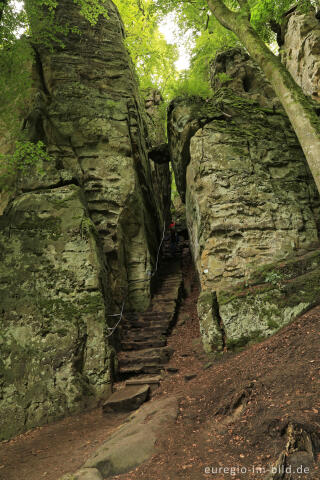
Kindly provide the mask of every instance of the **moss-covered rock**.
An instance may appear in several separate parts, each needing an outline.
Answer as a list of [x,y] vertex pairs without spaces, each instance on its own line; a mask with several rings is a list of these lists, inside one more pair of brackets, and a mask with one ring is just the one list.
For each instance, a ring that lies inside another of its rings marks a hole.
[[219,319],[216,296],[214,292],[208,291],[204,291],[200,293],[197,306],[200,323],[200,331],[205,352],[209,353],[215,350],[222,350],[224,346],[223,331],[219,323]]
[[306,95],[312,96],[316,101],[320,102],[320,53],[319,49],[320,35],[320,26],[319,21],[316,17],[314,8],[310,8],[310,13],[303,13],[298,10],[291,12],[291,15],[286,16],[286,21],[283,30],[283,44],[280,51],[281,57],[284,64],[295,80],[301,87]]
[[100,257],[95,228],[88,216],[79,187],[70,185],[38,193],[25,193],[15,199],[0,220],[0,287],[1,323],[0,346],[1,353],[0,370],[0,425],[1,439],[7,438],[15,433],[52,420],[90,405],[95,405],[100,398],[105,398],[110,394],[113,350],[106,337],[106,312],[105,303],[108,296],[105,283],[106,272]]
[[226,340],[226,346],[232,348],[242,346],[249,342],[260,340],[271,335],[313,306],[320,303],[320,252],[319,247],[312,252],[284,261],[267,265],[256,274],[243,286],[218,292],[219,313]]
[[0,349],[0,430],[2,439],[93,404],[110,393],[115,353],[109,342],[110,327],[116,322],[116,317],[108,316],[120,311],[124,297],[126,309],[144,310],[150,301],[150,278],[169,205],[166,199],[170,193],[170,177],[168,165],[154,169],[148,157],[146,120],[132,65],[125,46],[123,26],[115,5],[110,1],[105,2],[109,18],[101,17],[94,27],[80,13],[80,5],[71,0],[60,0],[55,12],[57,22],[77,29],[78,33],[61,34],[62,47],[51,49],[44,45],[35,46],[34,93],[29,112],[23,123],[26,139],[44,141],[51,159],[31,167],[18,178],[12,192],[0,196],[0,320],[1,326]]
[[[163,199],[170,187],[170,180],[167,169],[161,168],[154,174],[147,152],[147,131],[143,103],[140,98],[132,64],[125,46],[123,26],[116,7],[110,0],[104,4],[108,10],[108,19],[101,17],[94,27],[81,15],[79,6],[71,0],[62,0],[57,7],[56,16],[59,23],[77,27],[81,34],[69,33],[63,40],[64,48],[58,48],[53,51],[43,46],[38,46],[37,65],[39,96],[42,100],[40,108],[42,115],[41,121],[44,139],[53,158],[58,178],[63,174],[62,182],[75,182],[82,186],[88,206],[89,214],[97,229],[107,264],[107,274],[109,287],[113,293],[114,309],[118,310],[123,297],[124,288],[129,284],[128,307],[138,310],[146,308],[150,299],[150,289],[148,281],[142,282],[153,267],[165,216]],[[49,174],[49,165],[41,180],[32,178],[32,186],[24,185],[24,189],[40,187]],[[131,287],[130,281],[138,281]],[[26,126],[32,130],[30,122]]]
[[[205,350],[221,349],[222,344],[230,347],[240,345],[266,337],[317,302],[320,290],[318,280],[306,291],[295,282],[296,294],[290,292],[290,303],[286,304],[283,298],[284,294],[279,285],[279,279],[286,278],[289,271],[291,279],[286,288],[287,293],[296,277],[303,278],[304,272],[317,277],[316,268],[314,274],[309,273],[309,266],[316,264],[319,223],[319,195],[297,139],[284,112],[261,106],[261,99],[242,90],[240,97],[234,90],[238,82],[233,78],[230,89],[221,87],[211,98],[205,100],[197,97],[179,98],[171,103],[168,120],[169,144],[180,191],[186,203],[186,215],[192,252],[198,273],[202,292],[199,299],[199,317]],[[257,291],[247,290],[247,286],[266,282],[266,288]],[[247,295],[234,295],[238,288],[247,291]],[[301,257],[300,248],[309,250],[308,255]],[[264,81],[262,75],[256,85],[261,85]],[[248,70],[239,68],[240,74],[245,74]]]

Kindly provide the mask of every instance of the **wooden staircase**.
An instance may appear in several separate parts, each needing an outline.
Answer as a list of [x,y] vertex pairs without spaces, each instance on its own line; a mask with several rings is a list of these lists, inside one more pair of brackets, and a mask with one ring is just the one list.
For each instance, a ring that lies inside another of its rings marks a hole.
[[167,337],[174,323],[178,304],[181,293],[182,285],[182,278],[180,258],[163,261],[159,272],[157,286],[149,307],[146,311],[140,314],[126,314],[122,326],[122,339],[121,343],[122,351],[118,354],[119,368],[119,375],[120,379],[132,378],[127,384],[133,384],[136,379],[140,385],[143,381],[143,376],[147,376],[146,381],[150,378],[150,374],[160,374],[173,352],[167,346]]
[[175,256],[171,254],[169,245],[165,243],[160,265],[157,273],[155,290],[148,308],[144,313],[125,313],[121,323],[121,350],[118,354],[118,367],[117,378],[119,383],[115,385],[115,392],[102,407],[105,412],[114,411],[129,411],[136,408],[147,399],[150,393],[159,386],[165,367],[174,351],[167,346],[167,339],[175,322],[183,287],[183,282],[181,266],[181,252],[188,244],[184,242],[180,244]]

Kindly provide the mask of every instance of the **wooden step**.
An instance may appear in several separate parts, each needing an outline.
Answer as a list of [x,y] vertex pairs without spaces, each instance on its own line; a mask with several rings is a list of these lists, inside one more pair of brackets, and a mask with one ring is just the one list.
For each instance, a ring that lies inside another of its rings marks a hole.
[[161,375],[156,375],[152,376],[144,375],[145,376],[140,376],[126,381],[126,385],[130,386],[131,385],[159,385],[162,379]]
[[126,339],[126,340],[121,342],[121,344],[122,350],[126,351],[135,350],[140,350],[155,347],[163,347],[165,346],[167,342],[166,338],[161,336],[162,337],[156,338],[152,337],[148,339],[143,339],[139,340],[134,337],[133,336],[131,340]]
[[135,351],[131,351],[121,352],[118,358],[120,368],[124,366],[132,365],[151,364],[153,365],[158,364],[164,365],[168,362],[173,352],[169,347],[162,347],[158,348],[149,348]]
[[120,375],[122,378],[126,378],[133,375],[146,374],[156,374],[160,373],[164,370],[164,366],[163,365],[155,364],[148,364],[146,365],[133,365],[120,367],[119,370]]

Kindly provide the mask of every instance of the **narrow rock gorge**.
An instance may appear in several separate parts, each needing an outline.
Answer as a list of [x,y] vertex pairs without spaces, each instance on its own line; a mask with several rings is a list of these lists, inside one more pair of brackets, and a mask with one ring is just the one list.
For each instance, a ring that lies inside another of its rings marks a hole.
[[[320,198],[301,147],[285,113],[266,78],[247,52],[238,47],[222,51],[210,62],[211,94],[206,97],[188,94],[171,100],[165,117],[164,100],[157,88],[139,89],[136,74],[127,49],[123,24],[115,4],[107,0],[108,15],[93,25],[80,13],[79,2],[59,0],[56,7],[57,24],[69,27],[68,34],[59,33],[59,42],[54,47],[34,42],[33,95],[20,120],[24,137],[32,142],[42,141],[50,156],[13,177],[0,195],[0,440],[6,440],[29,429],[104,403],[106,412],[110,412],[115,379],[143,389],[142,403],[162,382],[166,368],[167,379],[179,369],[167,365],[175,355],[168,337],[175,325],[183,297],[189,295],[191,316],[185,311],[180,327],[199,317],[203,348],[197,357],[210,361],[198,369],[210,368],[221,352],[236,350],[265,339],[320,302]],[[291,12],[283,24],[281,59],[306,94],[319,101],[319,23],[315,16]],[[172,167],[180,198],[171,198]],[[178,399],[174,399],[174,411],[169,417],[174,425],[178,414]],[[188,240],[200,287],[200,296],[189,254]],[[184,382],[192,381],[198,373],[184,371]],[[11,150],[4,137],[0,143],[0,153]],[[190,351],[201,344],[195,342],[187,332]],[[180,359],[189,356],[178,341]],[[148,443],[143,461],[154,452]],[[169,237],[168,226],[174,220],[176,224]],[[146,413],[139,425],[150,419]]]

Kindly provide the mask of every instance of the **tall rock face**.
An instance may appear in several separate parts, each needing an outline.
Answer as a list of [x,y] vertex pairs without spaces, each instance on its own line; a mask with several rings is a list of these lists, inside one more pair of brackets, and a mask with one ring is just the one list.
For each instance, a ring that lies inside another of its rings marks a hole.
[[64,48],[54,52],[38,47],[38,71],[40,92],[44,99],[42,125],[46,141],[58,167],[72,175],[84,189],[90,215],[97,228],[109,269],[108,283],[115,296],[129,282],[131,308],[144,309],[149,303],[149,284],[140,282],[153,267],[153,260],[158,244],[159,228],[163,221],[157,208],[157,200],[152,181],[152,174],[146,146],[147,130],[141,113],[142,108],[130,59],[123,42],[123,27],[116,8],[111,1],[107,3],[109,19],[100,19],[94,27],[81,15],[73,0],[64,0],[59,3],[56,15],[60,24],[77,25],[82,35],[69,34],[67,38],[63,38]]
[[113,369],[116,365],[113,338],[109,334],[118,317],[108,316],[120,312],[123,298],[127,295],[126,309],[141,310],[148,306],[150,295],[149,272],[153,270],[165,214],[159,206],[167,194],[168,180],[153,174],[146,146],[147,132],[132,66],[123,42],[123,27],[116,8],[111,1],[106,3],[109,14],[107,19],[102,18],[92,27],[79,13],[79,9],[72,0],[61,0],[56,12],[58,21],[80,29],[80,35],[70,34],[62,40],[65,48],[56,47],[53,51],[40,46],[36,48],[35,87],[34,104],[25,122],[26,134],[33,140],[44,140],[52,159],[43,162],[40,169],[35,167],[17,181],[15,194],[2,196],[0,215],[0,351],[0,439],[8,438],[17,433],[95,404],[110,394]]
[[[172,160],[181,176],[177,179],[182,190],[184,183],[188,227],[192,251],[201,285],[198,307],[204,346],[207,351],[239,346],[254,340],[270,335],[320,299],[320,253],[318,249],[319,197],[301,149],[284,111],[262,107],[242,92],[240,97],[231,89],[224,88],[217,91],[211,100],[194,97],[176,99],[171,103],[168,121],[168,133]],[[245,54],[242,61],[248,61]]]
[[[168,155],[165,124],[166,125],[165,117],[166,113],[164,101],[160,91],[154,89],[148,89],[142,92],[145,103],[145,116],[148,134],[147,143],[150,161],[153,183],[157,199],[156,205],[160,216],[164,221],[167,226],[170,219],[171,191],[171,173],[169,167],[169,163],[170,159]],[[151,152],[156,152],[157,161],[154,160]]]
[[283,34],[284,36],[284,43],[281,48],[281,57],[284,64],[295,80],[301,87],[306,95],[312,96],[315,100],[320,101],[320,21],[316,18],[314,10],[307,14],[296,12],[291,13],[287,19]]
[[106,286],[106,273],[94,226],[90,220],[81,190],[78,186],[70,184],[63,186],[25,193],[18,196],[11,202],[4,215],[0,217],[0,308],[1,322],[0,345],[1,354],[0,367],[0,438],[5,439],[16,433],[94,404],[109,394],[111,387],[111,371],[113,350],[106,336],[106,321],[108,292]]

